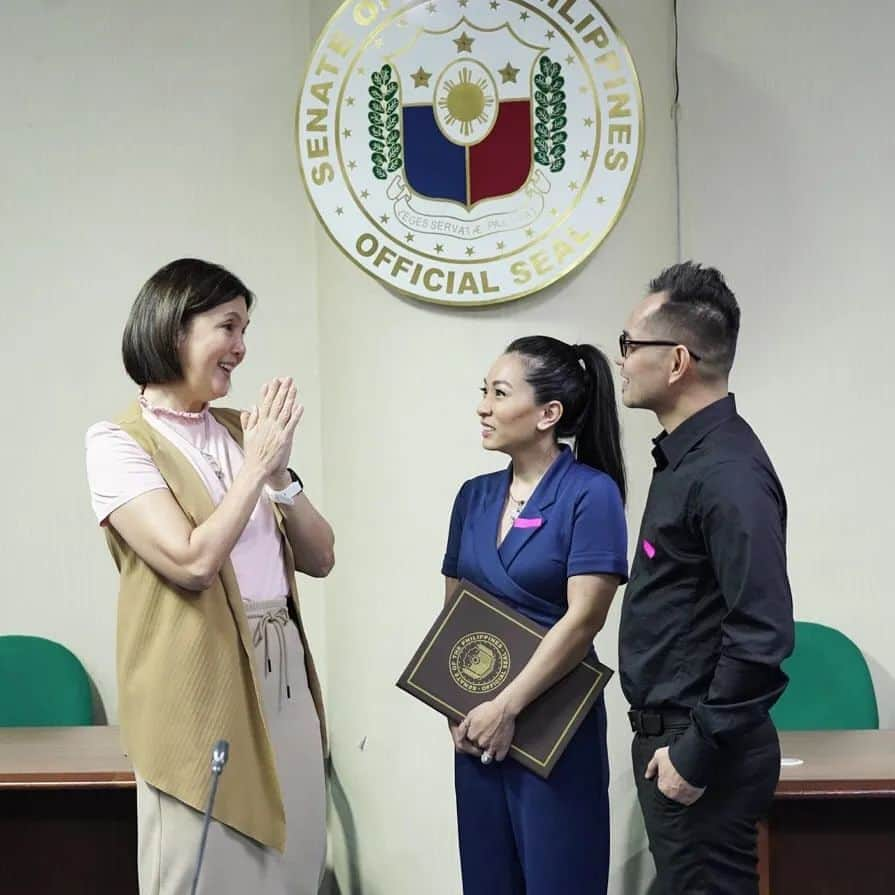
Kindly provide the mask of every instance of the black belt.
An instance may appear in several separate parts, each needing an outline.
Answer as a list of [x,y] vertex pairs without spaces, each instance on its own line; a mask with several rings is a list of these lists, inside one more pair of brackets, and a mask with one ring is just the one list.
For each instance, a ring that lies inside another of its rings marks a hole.
[[658,736],[670,728],[679,728],[689,726],[691,719],[689,712],[677,710],[632,710],[627,713],[633,731],[638,734],[649,736]]

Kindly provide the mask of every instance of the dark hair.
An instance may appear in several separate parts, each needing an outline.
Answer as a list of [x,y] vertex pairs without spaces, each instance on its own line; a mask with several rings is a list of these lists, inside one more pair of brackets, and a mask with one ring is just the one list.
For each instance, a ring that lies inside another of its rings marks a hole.
[[669,267],[651,281],[649,288],[651,294],[666,292],[669,299],[650,317],[650,323],[660,323],[663,332],[701,356],[696,368],[704,368],[718,376],[727,376],[733,366],[740,321],[740,310],[734,295],[717,269],[687,261]]
[[192,317],[240,297],[244,298],[249,309],[255,297],[239,279],[218,265],[196,259],[178,259],[161,268],[142,287],[133,304],[122,336],[122,357],[128,375],[140,386],[176,382],[184,377],[177,349],[179,340]]
[[533,388],[536,402],[540,404],[558,400],[563,406],[563,413],[556,428],[557,438],[575,438],[575,455],[580,461],[608,474],[618,485],[623,502],[626,498],[626,478],[620,440],[620,429],[611,367],[605,355],[596,347],[588,344],[572,345],[547,336],[533,336],[516,339],[507,347],[506,352],[519,354],[523,358],[526,380]]

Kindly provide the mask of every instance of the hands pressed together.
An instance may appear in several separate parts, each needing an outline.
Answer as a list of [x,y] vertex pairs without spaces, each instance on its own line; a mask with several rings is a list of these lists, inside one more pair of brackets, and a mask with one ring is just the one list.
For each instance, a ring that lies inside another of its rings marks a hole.
[[258,404],[250,410],[241,412],[241,420],[244,436],[245,463],[258,466],[271,485],[275,487],[288,483],[287,467],[292,448],[294,432],[305,408],[297,400],[297,390],[291,377],[273,379],[263,385]]

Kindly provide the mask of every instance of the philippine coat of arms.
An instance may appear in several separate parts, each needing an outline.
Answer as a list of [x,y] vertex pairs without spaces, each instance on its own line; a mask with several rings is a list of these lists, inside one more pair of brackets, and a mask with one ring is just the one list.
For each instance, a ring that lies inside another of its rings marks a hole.
[[642,98],[632,59],[617,32],[593,0],[431,0],[392,5],[388,0],[349,0],[334,14],[312,53],[297,112],[296,127],[300,163],[309,195],[327,231],[353,260],[388,285],[423,300],[463,305],[478,305],[520,298],[554,282],[582,262],[604,239],[623,210],[634,184],[642,150],[643,126]]

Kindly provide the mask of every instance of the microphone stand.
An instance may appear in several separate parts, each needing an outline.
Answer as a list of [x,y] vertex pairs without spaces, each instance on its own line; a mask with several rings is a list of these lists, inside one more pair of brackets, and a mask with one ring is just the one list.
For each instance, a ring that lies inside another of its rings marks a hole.
[[225,740],[220,740],[215,743],[212,752],[212,761],[211,765],[212,779],[209,797],[205,812],[201,838],[194,877],[192,882],[191,895],[196,895],[198,882],[203,861],[211,815],[216,795],[219,779],[228,759],[229,749],[229,743]]

